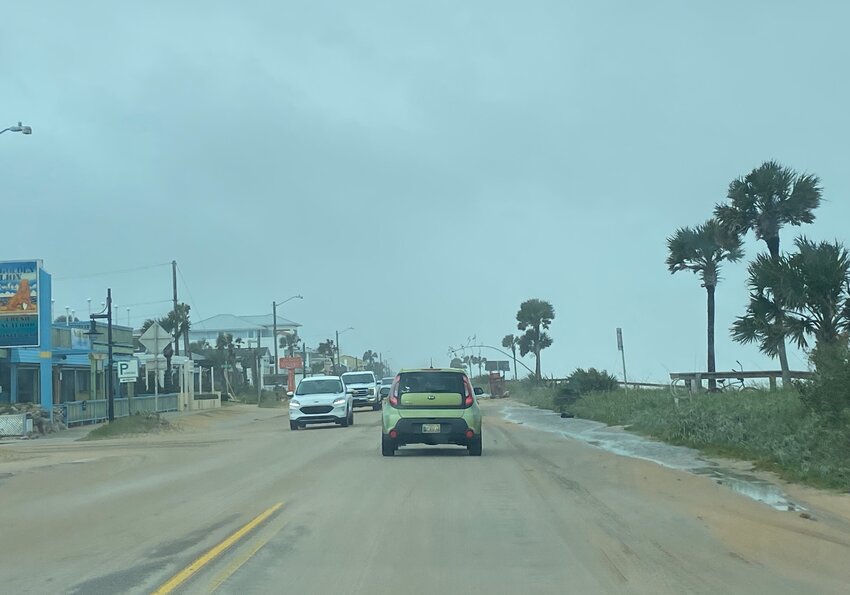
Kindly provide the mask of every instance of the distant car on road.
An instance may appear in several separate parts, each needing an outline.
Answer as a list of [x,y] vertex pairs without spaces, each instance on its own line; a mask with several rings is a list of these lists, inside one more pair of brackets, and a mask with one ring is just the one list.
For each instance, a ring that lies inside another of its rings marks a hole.
[[355,408],[356,406],[371,406],[373,410],[378,410],[381,406],[380,398],[378,394],[378,383],[373,372],[369,371],[363,371],[359,372],[349,372],[343,373],[340,377],[345,385],[347,391],[351,391]]
[[478,387],[474,387],[474,394],[478,400],[485,399],[489,399],[493,398],[491,394],[487,393],[483,388]]
[[344,428],[354,424],[352,396],[347,392],[343,383],[337,376],[315,376],[303,379],[299,383],[296,391],[287,393],[290,398],[289,407],[290,429],[294,431],[309,424],[336,423]]
[[392,384],[394,380],[394,377],[385,377],[380,380],[379,389],[379,397],[382,402],[388,397]]
[[467,447],[470,456],[480,456],[482,452],[482,431],[481,414],[473,388],[465,372],[457,369],[429,369],[402,370],[392,385],[382,416],[382,437],[381,450],[383,456],[393,456],[398,447],[408,444],[455,444]]

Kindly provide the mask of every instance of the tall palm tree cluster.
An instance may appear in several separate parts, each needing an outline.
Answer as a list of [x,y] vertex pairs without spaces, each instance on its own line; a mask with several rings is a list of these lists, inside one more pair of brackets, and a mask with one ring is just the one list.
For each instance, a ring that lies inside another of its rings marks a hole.
[[555,311],[553,306],[550,302],[536,298],[523,301],[516,315],[517,329],[525,332],[521,335],[516,336],[512,334],[506,335],[502,340],[502,346],[511,350],[514,362],[514,375],[516,379],[516,353],[518,349],[522,357],[531,354],[535,356],[535,367],[534,378],[537,382],[542,379],[541,368],[541,351],[551,346],[553,342],[552,338],[547,332],[555,316]]
[[382,378],[388,374],[388,370],[381,357],[379,352],[372,350],[368,350],[362,355],[363,368],[374,373],[377,378]]
[[791,382],[785,344],[788,340],[805,349],[813,338],[816,347],[846,342],[850,324],[850,257],[846,248],[838,242],[815,242],[802,235],[794,240],[795,252],[783,253],[780,247],[780,231],[786,227],[812,223],[822,198],[822,187],[817,176],[799,173],[774,161],[768,161],[730,184],[726,202],[715,206],[713,217],[701,225],[677,229],[667,240],[668,254],[666,262],[669,272],[691,271],[698,276],[707,293],[707,370],[715,371],[714,329],[715,323],[715,292],[722,263],[739,261],[743,258],[742,239],[751,230],[756,239],[765,243],[768,254],[758,254],[748,267],[749,302],[744,314],[735,320],[730,330],[733,340],[742,343],[756,343],[764,354],[779,358],[784,386]]

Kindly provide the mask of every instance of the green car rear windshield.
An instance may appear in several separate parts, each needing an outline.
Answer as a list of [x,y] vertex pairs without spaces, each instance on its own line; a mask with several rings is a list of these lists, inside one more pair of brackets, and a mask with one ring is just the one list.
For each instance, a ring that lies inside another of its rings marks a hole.
[[408,372],[400,374],[399,387],[399,394],[400,396],[406,393],[456,393],[464,396],[466,391],[462,374],[451,372],[440,371],[438,372]]

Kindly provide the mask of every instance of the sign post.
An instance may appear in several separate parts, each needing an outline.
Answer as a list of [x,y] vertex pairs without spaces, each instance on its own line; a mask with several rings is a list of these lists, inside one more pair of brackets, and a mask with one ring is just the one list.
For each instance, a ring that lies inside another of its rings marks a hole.
[[139,361],[134,358],[126,361],[119,361],[117,364],[117,370],[119,383],[123,385],[127,385],[126,391],[128,416],[133,414],[133,391],[130,384],[136,382],[139,374]]
[[622,332],[622,328],[618,327],[616,330],[617,335],[617,339],[618,349],[621,354],[623,373],[623,382],[624,390],[628,390],[627,383],[626,367],[624,351],[623,339]]
[[[163,351],[170,345],[172,338],[170,334],[158,323],[154,323],[143,333],[139,339],[140,343],[145,347],[148,352],[153,354],[154,358],[154,382],[155,410],[158,411],[158,392],[159,370],[159,358]],[[146,382],[149,371],[146,366]]]
[[291,392],[295,392],[295,370],[304,366],[302,356],[297,356],[279,358],[278,364],[281,369],[286,369],[288,373],[287,391]]

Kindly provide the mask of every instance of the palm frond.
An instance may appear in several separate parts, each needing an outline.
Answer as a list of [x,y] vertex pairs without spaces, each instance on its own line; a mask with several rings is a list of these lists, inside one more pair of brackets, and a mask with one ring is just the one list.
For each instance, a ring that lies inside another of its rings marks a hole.
[[679,228],[667,241],[668,252],[666,263],[669,271],[673,273],[688,270],[700,275],[706,285],[716,285],[720,266],[723,261],[735,262],[743,256],[741,237],[732,232],[715,219],[711,219],[694,228],[688,227]]

